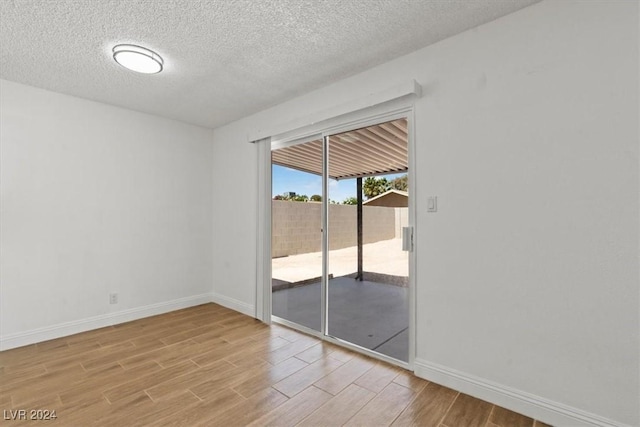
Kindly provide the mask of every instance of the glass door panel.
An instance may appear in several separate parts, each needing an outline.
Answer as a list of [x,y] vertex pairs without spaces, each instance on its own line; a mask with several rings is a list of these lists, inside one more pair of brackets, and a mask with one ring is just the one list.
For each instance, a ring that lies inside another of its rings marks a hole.
[[[396,121],[331,136],[328,139],[328,171],[330,176],[328,186],[328,281],[327,289],[328,335],[408,363],[409,329],[409,253],[402,250],[402,228],[408,226],[407,159],[406,119]],[[360,178],[339,175],[342,170]],[[384,169],[385,175],[375,173]],[[402,128],[406,134],[402,140]]]
[[321,332],[322,286],[321,287],[322,271],[322,139],[272,150],[272,314],[289,322]]

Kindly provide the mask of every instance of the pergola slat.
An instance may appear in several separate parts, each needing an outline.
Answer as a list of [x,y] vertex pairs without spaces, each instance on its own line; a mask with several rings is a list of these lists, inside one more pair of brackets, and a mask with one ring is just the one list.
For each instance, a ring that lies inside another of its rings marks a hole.
[[[408,168],[407,159],[408,148],[407,143],[406,119],[399,119],[394,121],[342,133],[330,136],[329,176],[335,179],[344,179],[405,172]],[[322,176],[322,140],[316,140],[311,142],[279,149],[272,152],[272,161],[276,164]]]

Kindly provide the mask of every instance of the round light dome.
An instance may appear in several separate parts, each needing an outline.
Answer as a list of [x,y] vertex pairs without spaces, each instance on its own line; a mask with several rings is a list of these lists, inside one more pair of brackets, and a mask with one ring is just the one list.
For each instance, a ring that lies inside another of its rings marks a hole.
[[141,73],[150,74],[159,73],[163,68],[163,59],[156,53],[148,49],[139,46],[127,44],[121,44],[113,47],[113,57],[116,62],[122,66],[130,70]]

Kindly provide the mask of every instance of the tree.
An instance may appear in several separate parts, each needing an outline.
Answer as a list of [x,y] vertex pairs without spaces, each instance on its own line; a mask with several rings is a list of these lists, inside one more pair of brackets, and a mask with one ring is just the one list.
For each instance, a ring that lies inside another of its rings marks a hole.
[[363,185],[363,193],[367,199],[380,195],[389,190],[390,186],[389,181],[385,178],[381,178],[369,177],[364,180]]
[[310,201],[315,202],[321,202],[322,200],[322,199],[321,195],[320,195],[315,194],[310,197]]
[[390,188],[393,189],[401,191],[407,191],[408,187],[408,177],[406,173],[405,175],[398,177],[397,177],[390,181]]
[[342,203],[346,205],[356,205],[357,203],[357,198],[355,197],[347,197]]
[[310,198],[306,195],[299,195],[294,192],[285,192],[285,193],[281,195],[277,195],[273,197],[273,200],[291,201],[300,202],[308,202]]

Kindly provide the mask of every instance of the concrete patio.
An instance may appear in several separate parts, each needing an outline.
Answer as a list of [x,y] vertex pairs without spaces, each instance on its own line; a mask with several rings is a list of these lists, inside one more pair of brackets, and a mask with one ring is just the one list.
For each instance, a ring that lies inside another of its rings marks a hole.
[[[357,248],[351,247],[330,252],[330,272],[334,278],[329,280],[329,296],[328,305],[329,315],[328,334],[333,336],[403,361],[408,361],[408,288],[379,282],[356,280],[350,276],[356,271]],[[321,290],[319,278],[321,274],[321,253],[310,253],[274,259],[272,265],[273,282],[280,285],[288,283],[294,286],[272,292],[273,315],[315,330],[320,330]],[[364,245],[364,271],[395,276],[408,276],[408,253],[401,251],[401,242],[398,238]],[[295,286],[295,282],[310,281],[302,286]]]
[[[408,252],[402,251],[402,239],[391,239],[363,245],[364,270],[371,272],[397,276],[408,276]],[[322,252],[314,252],[272,259],[272,278],[292,283],[320,276],[322,272]],[[335,276],[345,276],[356,271],[357,267],[357,246],[353,246],[342,249],[329,251],[329,273]]]

